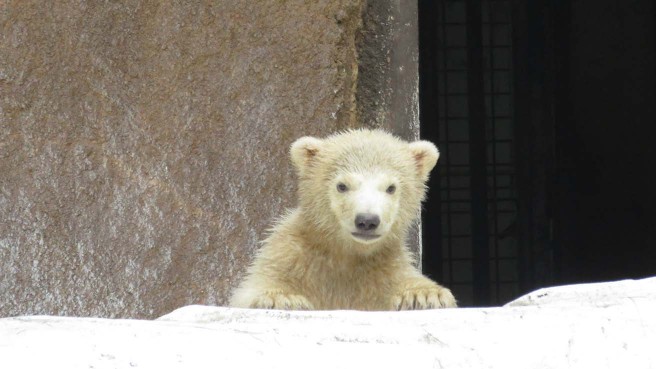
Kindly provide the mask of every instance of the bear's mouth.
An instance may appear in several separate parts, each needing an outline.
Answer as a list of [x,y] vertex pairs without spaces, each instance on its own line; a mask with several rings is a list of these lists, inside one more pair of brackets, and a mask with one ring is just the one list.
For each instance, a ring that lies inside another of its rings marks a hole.
[[350,234],[356,238],[369,241],[369,240],[373,240],[378,238],[381,236],[380,235],[369,233],[357,232],[353,232]]

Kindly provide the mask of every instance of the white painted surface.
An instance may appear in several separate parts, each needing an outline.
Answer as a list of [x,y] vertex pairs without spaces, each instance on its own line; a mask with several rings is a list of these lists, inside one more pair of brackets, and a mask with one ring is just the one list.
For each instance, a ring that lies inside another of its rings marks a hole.
[[154,321],[44,317],[0,318],[0,368],[339,368],[591,368],[656,368],[656,277],[647,280],[559,287],[537,291],[505,307],[482,309],[455,309],[408,312],[356,312],[352,311],[296,312],[249,310],[199,306],[188,306]]
[[656,300],[656,277],[639,280],[625,280],[616,282],[570,285],[551,288],[540,289],[519,298],[507,304],[506,306],[528,306],[573,307],[573,308],[585,306],[594,307],[609,307],[607,306],[647,302]]

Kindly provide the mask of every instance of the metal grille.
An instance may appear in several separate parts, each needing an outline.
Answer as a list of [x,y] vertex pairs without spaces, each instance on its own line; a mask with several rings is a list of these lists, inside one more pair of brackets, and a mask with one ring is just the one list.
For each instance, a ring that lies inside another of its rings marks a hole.
[[[427,222],[424,230],[438,236],[426,238],[431,244],[424,244],[424,258],[432,258],[424,261],[424,265],[434,263],[434,257],[440,257],[441,263],[433,268],[433,277],[451,288],[462,305],[494,305],[506,302],[519,294],[519,252],[516,234],[517,198],[514,183],[515,171],[513,145],[514,118],[513,114],[512,5],[510,0],[467,1],[463,0],[440,0],[434,2],[434,24],[420,32],[434,32],[434,41],[428,40],[436,50],[435,59],[431,61],[432,79],[437,85],[434,92],[437,128],[433,131],[441,152],[436,179],[431,184],[433,197],[439,196],[439,214],[433,214],[440,222]],[[435,124],[424,119],[421,124]],[[422,35],[423,41],[432,35]],[[427,250],[442,250],[436,253]]]

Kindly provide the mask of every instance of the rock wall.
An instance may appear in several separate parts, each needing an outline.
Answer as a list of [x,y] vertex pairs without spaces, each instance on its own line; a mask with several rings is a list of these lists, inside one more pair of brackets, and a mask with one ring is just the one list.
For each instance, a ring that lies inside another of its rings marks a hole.
[[[418,11],[416,2],[400,0],[370,0],[363,3],[362,26],[356,37],[356,45],[358,60],[358,75],[356,95],[356,122],[371,127],[383,127],[408,140],[419,140],[418,61]],[[421,234],[418,222],[410,233],[408,242],[412,249],[420,255],[417,260],[421,266]]]
[[[100,2],[9,0],[0,3],[0,316],[32,314],[151,318],[187,304],[223,304],[239,279],[270,222],[287,207],[294,206],[294,177],[287,156],[288,144],[301,135],[323,135],[338,129],[361,125],[357,112],[358,52],[356,41],[360,36],[365,0],[213,1],[168,2],[148,1]],[[388,121],[374,125],[392,127]]]

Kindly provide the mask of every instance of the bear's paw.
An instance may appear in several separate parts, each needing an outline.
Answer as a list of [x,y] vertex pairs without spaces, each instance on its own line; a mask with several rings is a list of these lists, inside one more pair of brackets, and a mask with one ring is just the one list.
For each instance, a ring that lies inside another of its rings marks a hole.
[[277,291],[273,292],[266,292],[256,297],[252,302],[250,308],[268,309],[289,310],[313,310],[313,306],[308,299],[301,295],[293,294],[289,294],[282,292]]
[[395,298],[394,305],[397,310],[417,310],[426,309],[447,308],[456,307],[457,305],[455,298],[449,289],[436,285],[435,286],[417,287],[407,289]]

